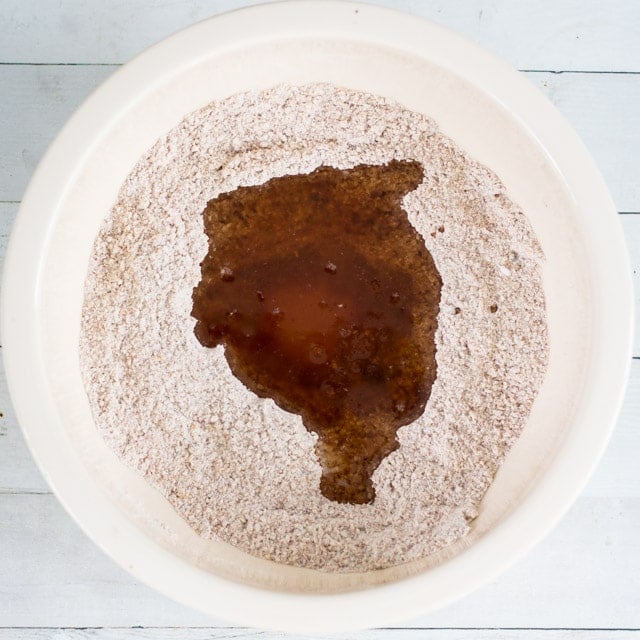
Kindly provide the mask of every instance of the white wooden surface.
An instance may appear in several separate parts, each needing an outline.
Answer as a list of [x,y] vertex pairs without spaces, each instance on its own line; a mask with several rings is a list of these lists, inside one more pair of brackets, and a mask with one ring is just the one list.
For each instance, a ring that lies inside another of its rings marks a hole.
[[[630,383],[619,423],[608,451],[591,482],[556,530],[520,563],[491,584],[446,609],[407,624],[404,628],[348,635],[349,639],[534,640],[640,639],[640,340],[636,337]],[[459,30],[509,60],[543,90],[574,125],[600,165],[618,207],[632,257],[638,304],[640,296],[640,0],[390,0],[380,3],[413,12]],[[231,628],[171,602],[130,578],[86,539],[52,496],[26,450],[7,397],[4,375],[0,370],[0,577],[0,640],[194,640],[256,636],[258,632]],[[48,143],[80,101],[121,63],[146,46],[181,27],[215,13],[250,3],[239,0],[0,0],[0,261],[26,183]],[[275,639],[279,634],[260,634]]]
[[[222,628],[190,628],[187,634],[185,628],[170,628],[116,629],[111,628],[61,629],[17,629],[0,629],[0,640],[185,640],[227,640],[232,638],[238,640],[254,639],[269,640],[283,640],[289,637],[282,634],[265,633],[246,629]],[[331,636],[333,638],[368,640],[459,640],[526,640],[537,638],[544,640],[598,640],[602,638],[609,640],[637,640],[639,633],[633,630],[582,630],[568,629],[546,630],[496,629],[423,629],[396,628],[375,630],[355,634]],[[307,638],[313,640],[316,636]]]

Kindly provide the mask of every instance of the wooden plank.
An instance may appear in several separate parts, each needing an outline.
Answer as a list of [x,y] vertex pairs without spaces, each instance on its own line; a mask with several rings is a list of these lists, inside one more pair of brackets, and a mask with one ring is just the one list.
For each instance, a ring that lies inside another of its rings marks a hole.
[[[0,494],[7,492],[34,492],[49,492],[48,488],[41,476],[25,444],[9,399],[4,368],[0,362]],[[17,213],[19,203],[0,203],[0,273],[2,268],[11,225]],[[2,621],[0,617],[0,626]]]
[[[640,539],[637,534],[640,527],[640,498],[585,498],[579,500],[557,528],[524,560],[492,583],[442,611],[408,622],[408,626],[420,627],[597,628],[640,628],[640,609],[637,605],[637,595],[640,591]],[[0,495],[0,620],[3,627],[49,627],[218,626],[222,624],[171,602],[138,583],[102,554],[79,530],[51,495],[24,495]]]
[[[637,168],[640,164],[640,82],[640,75],[612,74],[568,74],[530,73],[526,75],[547,94],[573,125],[593,155],[608,183],[619,211],[640,211],[640,182],[637,178]],[[0,85],[4,88],[0,103],[0,146],[4,151],[0,158],[0,201],[20,200],[29,178],[46,147],[84,97],[113,71],[116,67],[50,66],[0,66]]]
[[[608,449],[596,473],[585,490],[585,495],[597,497],[640,497],[640,477],[638,473],[637,453],[640,449],[640,431],[636,428],[640,420],[640,359],[632,363],[630,381],[620,418]],[[4,371],[0,366],[0,411],[4,414],[0,421],[0,493],[33,492],[47,492],[48,488],[27,449],[10,403],[4,377]],[[636,323],[640,328],[640,215],[621,216],[632,260],[636,297]],[[18,204],[0,204],[0,267],[4,254],[9,226],[16,212]],[[636,334],[635,356],[640,356],[640,329]]]
[[116,67],[0,66],[0,86],[2,90],[0,101],[0,148],[4,151],[0,155],[0,201],[16,201],[21,199],[29,179],[46,148],[83,99],[109,75]]
[[[9,399],[4,368],[0,362],[0,493],[25,492],[49,492],[48,488],[36,466],[26,446],[19,427]],[[0,203],[0,273],[2,268],[11,225],[17,213],[19,203]],[[0,626],[2,621],[0,617]]]
[[[231,638],[241,640],[258,637],[262,640],[312,640],[318,636],[289,635],[238,628],[155,628],[47,629],[20,628],[8,629],[0,629],[0,640],[226,640]],[[538,629],[420,629],[404,628],[402,629],[381,629],[345,634],[331,635],[337,640],[512,640],[639,640],[640,630]]]
[[631,269],[634,287],[635,309],[635,331],[633,352],[633,356],[640,357],[640,215],[624,215],[620,217],[622,223],[629,255]]
[[[0,495],[7,493],[50,493],[49,488],[39,471],[28,449],[16,419],[8,394],[4,368],[0,365],[0,429]],[[2,621],[0,617],[0,626]]]
[[[464,2],[443,2],[439,0],[377,0],[379,4],[406,11],[437,22],[458,31],[505,58],[518,68],[560,70],[566,69],[640,71],[640,42],[636,36],[640,26],[640,11],[638,3],[630,0],[562,0],[539,0],[535,2],[514,2],[510,0],[468,0]],[[0,23],[0,62],[69,63],[122,63],[151,44],[184,27],[215,14],[249,4],[255,4],[255,0],[193,0],[178,2],[147,0],[137,2],[82,0],[4,0]]]
[[637,426],[640,422],[640,360],[633,360],[625,398],[617,424],[608,446],[598,467],[583,492],[582,496],[599,497],[640,497],[640,464],[638,464],[638,451],[640,451],[640,431]]
[[0,267],[5,255],[6,246],[13,222],[17,214],[19,206],[19,202],[0,202]]
[[[640,361],[633,362],[629,384],[620,417],[608,448],[598,468],[583,493],[584,496],[597,497],[640,497],[640,473],[636,455],[640,448],[640,430],[636,427],[640,421]],[[4,372],[0,367],[0,412],[4,413],[0,421],[0,493],[48,493],[49,489],[36,466],[27,448],[10,403],[6,386]]]
[[618,211],[640,212],[640,181],[637,177],[640,160],[640,110],[637,106],[640,102],[640,75],[594,74],[551,74],[533,73],[527,75],[563,114],[575,129],[594,158],[609,187]]
[[0,495],[0,584],[0,623],[3,627],[22,626],[128,626],[142,624],[149,626],[174,626],[183,624],[202,625],[211,621],[171,602],[138,583],[106,557],[75,525],[52,495],[24,495]]

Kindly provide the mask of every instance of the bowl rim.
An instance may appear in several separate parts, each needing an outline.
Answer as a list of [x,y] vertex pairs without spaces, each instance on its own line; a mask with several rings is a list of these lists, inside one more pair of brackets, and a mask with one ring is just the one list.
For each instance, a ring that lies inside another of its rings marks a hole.
[[[633,293],[627,252],[618,215],[603,180],[583,144],[567,122],[537,89],[507,64],[457,33],[420,18],[380,6],[331,0],[290,0],[238,9],[192,25],[144,51],[105,81],[77,110],[48,149],[31,180],[12,231],[4,267],[0,317],[4,362],[10,395],[28,446],[53,492],[86,534],[120,565],[143,582],[175,600],[237,624],[297,632],[330,632],[392,624],[437,609],[488,582],[520,558],[556,524],[578,495],[604,451],[619,412],[630,365],[633,330]],[[388,45],[420,55],[485,89],[526,126],[547,152],[573,193],[600,211],[597,231],[594,220],[584,220],[591,233],[598,233],[598,251],[594,255],[594,278],[606,307],[598,334],[603,339],[592,358],[595,375],[591,382],[590,417],[568,435],[546,473],[514,512],[473,546],[427,572],[389,584],[341,594],[297,594],[269,591],[228,581],[187,563],[144,536],[120,513],[82,467],[74,465],[71,444],[46,428],[53,416],[37,324],[41,266],[39,261],[48,243],[50,221],[99,130],[129,106],[139,91],[200,56],[263,38],[289,37],[293,31],[297,37],[347,37]]]

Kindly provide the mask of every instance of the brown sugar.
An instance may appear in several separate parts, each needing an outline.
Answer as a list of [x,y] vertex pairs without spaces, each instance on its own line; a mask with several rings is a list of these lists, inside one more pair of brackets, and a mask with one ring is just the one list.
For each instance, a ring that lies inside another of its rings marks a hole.
[[320,490],[325,497],[338,502],[370,503],[375,497],[371,476],[382,460],[398,447],[397,430],[422,415],[436,376],[435,337],[442,281],[431,256],[401,206],[402,197],[422,183],[422,165],[412,161],[392,161],[385,165],[361,165],[347,171],[324,166],[308,174],[279,177],[255,187],[242,187],[211,200],[203,213],[210,250],[201,265],[201,280],[194,290],[192,315],[197,319],[195,334],[205,348],[224,344],[226,357],[233,374],[258,396],[271,398],[283,409],[300,415],[306,428],[319,436],[316,450],[323,469]]

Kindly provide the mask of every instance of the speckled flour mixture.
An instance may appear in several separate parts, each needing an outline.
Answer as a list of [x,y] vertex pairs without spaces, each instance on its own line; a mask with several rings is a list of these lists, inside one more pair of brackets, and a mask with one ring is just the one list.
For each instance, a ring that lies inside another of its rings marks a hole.
[[[97,426],[109,446],[150,481],[201,536],[222,539],[254,555],[289,564],[332,571],[370,570],[407,562],[440,550],[465,534],[500,463],[523,428],[544,375],[548,351],[540,247],[523,213],[510,201],[497,177],[467,156],[427,118],[390,101],[364,93],[318,84],[295,88],[279,86],[265,92],[234,95],[189,115],[141,159],[129,176],[96,241],[86,284],[80,350],[84,381]],[[280,410],[271,399],[259,399],[232,375],[221,347],[204,349],[194,336],[191,295],[200,278],[200,262],[208,252],[201,214],[208,201],[221,193],[289,174],[309,173],[322,164],[344,169],[363,163],[382,164],[394,159],[416,159],[424,168],[424,182],[404,198],[404,208],[432,254],[443,281],[436,339],[438,374],[423,416],[398,431],[399,449],[387,456],[374,474],[376,501],[369,505],[338,504],[323,497],[319,489],[321,469],[314,451],[316,436],[305,429],[299,416]]]

